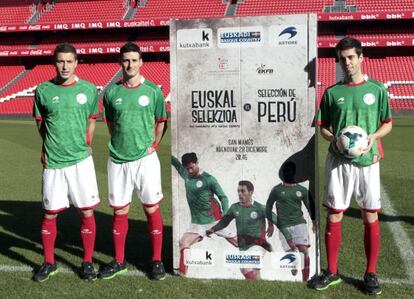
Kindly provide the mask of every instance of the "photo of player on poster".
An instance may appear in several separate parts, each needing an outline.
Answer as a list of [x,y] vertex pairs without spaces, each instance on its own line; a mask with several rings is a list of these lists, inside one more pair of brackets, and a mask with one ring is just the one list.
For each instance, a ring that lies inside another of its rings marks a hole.
[[[205,235],[205,231],[220,220],[223,214],[227,213],[228,207],[228,199],[222,188],[215,177],[200,169],[197,155],[193,152],[183,154],[180,162],[176,157],[172,156],[172,164],[185,182],[186,197],[190,211],[191,217],[191,224],[189,228],[181,237],[179,242],[180,258],[179,270],[181,274],[186,275],[188,267],[185,263],[185,251],[194,244],[202,241]],[[238,247],[236,234],[230,227],[217,233],[217,235],[223,237],[231,244]]]
[[[304,187],[296,183],[295,179],[296,169],[296,164],[291,161],[287,161],[281,167],[281,176],[282,182],[273,188],[269,195],[266,205],[266,215],[268,220],[273,219],[273,207],[275,206],[276,210],[278,227],[282,230],[287,230],[292,238],[286,238],[286,234],[279,233],[279,238],[285,251],[300,251],[302,258],[302,280],[306,282],[309,278],[310,262],[309,251],[310,243],[308,225],[304,217],[302,210],[302,202],[308,212],[312,220],[312,232],[316,233],[315,213],[314,204],[310,192]],[[292,270],[292,274],[295,275],[297,270]]]

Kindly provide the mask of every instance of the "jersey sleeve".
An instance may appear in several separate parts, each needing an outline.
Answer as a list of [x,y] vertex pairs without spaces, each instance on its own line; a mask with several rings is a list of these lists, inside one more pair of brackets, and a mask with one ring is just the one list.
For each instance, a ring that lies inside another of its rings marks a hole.
[[303,188],[303,191],[302,191],[304,195],[302,200],[312,220],[315,220],[315,211],[314,202],[311,194],[310,191],[305,188]]
[[229,225],[232,220],[234,219],[234,205],[232,205],[225,215],[221,218],[219,222],[214,226],[212,228],[214,232],[221,230]]
[[109,96],[109,90],[106,90],[104,94],[103,101],[103,107],[102,118],[104,121],[108,120],[112,120],[112,116],[110,107]]
[[317,125],[322,126],[330,126],[331,122],[329,110],[329,94],[328,90],[326,90],[322,98],[319,109],[317,119]]
[[223,212],[225,214],[228,209],[228,199],[222,188],[216,179],[217,178],[215,178],[211,176],[210,186],[210,190],[215,194],[216,194],[220,201]]
[[388,94],[387,90],[384,85],[383,88],[381,90],[381,96],[380,115],[380,119],[381,123],[387,123],[392,121],[391,109],[389,103]]
[[100,114],[99,113],[99,108],[98,101],[99,99],[97,89],[94,85],[94,87],[92,93],[93,100],[92,101],[90,109],[89,118],[90,119],[94,119],[98,118]]
[[157,122],[164,122],[168,119],[166,110],[164,98],[162,92],[160,88],[156,88],[155,95],[156,100],[155,103],[155,109],[154,114],[156,123]]
[[42,120],[43,118],[43,114],[41,102],[41,97],[37,88],[35,91],[35,92],[33,108],[33,117],[37,120]]
[[266,212],[266,217],[268,220],[269,221],[275,224],[276,224],[276,216],[273,212],[273,207],[276,200],[276,197],[274,189],[272,189],[271,193],[270,193],[266,203],[265,214]]
[[177,171],[182,178],[187,178],[188,174],[187,170],[185,168],[176,157],[172,155],[171,158],[171,163]]

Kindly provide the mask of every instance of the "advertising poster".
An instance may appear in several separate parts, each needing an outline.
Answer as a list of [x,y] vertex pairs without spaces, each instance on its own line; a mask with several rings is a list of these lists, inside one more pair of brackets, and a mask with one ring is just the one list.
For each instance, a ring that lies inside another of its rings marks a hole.
[[173,228],[174,267],[180,275],[196,278],[226,278],[230,279],[306,281],[319,270],[317,230],[313,223],[317,193],[315,181],[315,125],[316,15],[303,14],[276,16],[212,19],[172,20],[170,30],[171,53],[172,153]]

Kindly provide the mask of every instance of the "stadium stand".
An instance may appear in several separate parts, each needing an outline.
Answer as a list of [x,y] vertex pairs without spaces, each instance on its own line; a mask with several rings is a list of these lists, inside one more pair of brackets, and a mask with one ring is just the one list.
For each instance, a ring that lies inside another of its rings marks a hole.
[[[82,1],[66,0],[6,0],[0,2],[0,25],[23,24],[38,20],[38,24],[66,22],[81,22],[116,21],[132,17],[136,21],[148,19],[189,18],[221,17],[225,15],[231,6],[236,16],[246,16],[313,12],[320,13],[330,7],[332,12],[338,12],[335,0],[315,0],[311,1],[293,0],[264,1],[260,0],[213,0],[209,1],[175,0],[170,1],[156,0],[86,0]],[[63,42],[69,42],[79,48],[98,47],[118,48],[127,40],[135,41],[149,52],[157,52],[163,47],[168,50],[169,44],[167,26],[163,32],[162,27],[112,29],[106,30],[98,29],[86,31],[80,29],[54,32],[48,31],[31,33],[17,32],[0,33],[0,55],[4,56],[12,50],[53,50],[56,44]],[[337,81],[336,75],[339,66],[335,64],[333,54],[326,41],[333,44],[345,35],[359,38],[365,41],[397,38],[414,39],[413,21],[377,20],[376,21],[322,22],[318,24],[318,41],[325,41],[325,48],[318,51],[317,100],[321,99],[324,89]],[[414,57],[409,50],[399,53],[399,47],[380,46],[373,52],[365,52],[364,72],[388,85],[392,108],[401,110],[414,109]],[[54,76],[53,66],[45,65],[49,59],[34,56],[25,58],[11,57],[6,66],[1,66],[0,91],[0,114],[31,113],[31,107],[33,90],[37,84]],[[120,72],[114,53],[102,54],[95,50],[85,61],[81,61],[78,68],[78,76],[90,81],[103,88]],[[376,1],[348,0],[340,1],[345,8],[349,6],[359,12],[391,11],[414,11],[414,0],[382,0]],[[164,96],[168,97],[170,90],[170,80],[168,55],[162,56],[155,54],[143,66],[142,73],[146,78],[159,84],[162,88]],[[32,18],[37,14],[39,18]]]
[[347,4],[352,5],[357,5],[357,11],[395,11],[414,10],[414,1],[410,0],[397,0],[399,1],[391,0],[378,0],[374,1],[360,0],[347,0]]
[[199,1],[189,0],[172,0],[168,1],[160,0],[148,0],[147,5],[138,8],[134,19],[159,18],[186,18],[209,17],[221,17],[225,15],[227,4],[224,4],[222,0]]
[[33,0],[4,0],[0,2],[1,16],[0,21],[0,25],[7,24],[27,23],[27,22],[36,10],[35,1]]
[[126,6],[127,1],[123,0],[102,0],[98,1],[90,0],[79,1],[63,0],[58,0],[53,8],[53,9],[43,12],[37,23],[42,23],[59,22],[63,20],[66,22],[95,22],[107,20],[121,20],[129,8]]

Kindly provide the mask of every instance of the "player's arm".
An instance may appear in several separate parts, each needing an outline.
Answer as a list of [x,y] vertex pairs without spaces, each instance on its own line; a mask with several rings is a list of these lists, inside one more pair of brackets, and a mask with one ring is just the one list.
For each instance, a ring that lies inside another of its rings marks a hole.
[[227,213],[229,207],[228,198],[224,192],[222,188],[218,182],[215,178],[212,178],[211,186],[210,187],[212,192],[217,195],[218,199],[220,200],[223,213]]
[[390,121],[388,122],[383,122],[377,130],[376,132],[370,135],[368,135],[368,145],[364,152],[365,153],[369,152],[373,145],[376,140],[384,137],[388,134],[389,134],[392,129],[392,122]]
[[155,134],[155,139],[153,144],[153,148],[156,150],[158,150],[158,145],[161,141],[166,131],[167,127],[167,121],[165,120],[161,121],[157,121],[155,124],[154,130]]
[[303,197],[303,202],[309,214],[312,221],[312,230],[315,234],[316,233],[316,229],[315,212],[315,204],[311,193],[308,189],[307,192],[304,194],[307,194],[307,196]]
[[206,231],[206,235],[209,236],[215,232],[223,229],[228,226],[233,219],[234,219],[234,215],[232,213],[228,213],[224,215],[216,225]]
[[43,141],[44,141],[45,137],[45,128],[44,121],[40,120],[36,120],[36,124],[37,124],[38,131]]
[[265,209],[265,213],[266,217],[269,222],[270,223],[277,224],[277,218],[275,214],[273,212],[273,207],[276,200],[276,196],[273,194],[273,190],[272,190],[267,200]]
[[91,154],[92,152],[91,148],[92,140],[93,138],[96,125],[96,119],[94,118],[89,118],[88,121],[88,126],[86,134],[87,137],[86,137],[88,148],[88,153]]
[[171,163],[177,171],[182,178],[186,178],[188,175],[188,173],[186,169],[185,168],[175,156],[171,155]]

